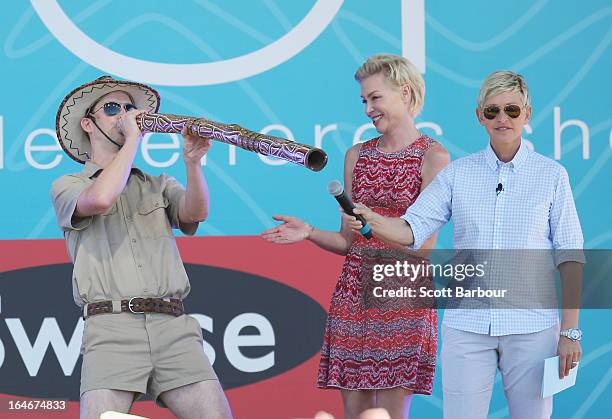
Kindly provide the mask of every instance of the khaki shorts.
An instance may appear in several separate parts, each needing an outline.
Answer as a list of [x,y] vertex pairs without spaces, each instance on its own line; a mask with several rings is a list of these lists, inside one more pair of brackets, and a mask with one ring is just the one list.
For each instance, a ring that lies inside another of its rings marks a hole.
[[88,318],[85,322],[81,352],[83,357],[80,392],[81,396],[87,391],[97,389],[108,389],[128,391],[143,394],[149,394],[155,401],[162,392],[186,385],[207,380],[218,380],[203,350],[201,329],[198,322],[187,314],[176,317],[159,313],[136,314],[128,313],[100,314]]

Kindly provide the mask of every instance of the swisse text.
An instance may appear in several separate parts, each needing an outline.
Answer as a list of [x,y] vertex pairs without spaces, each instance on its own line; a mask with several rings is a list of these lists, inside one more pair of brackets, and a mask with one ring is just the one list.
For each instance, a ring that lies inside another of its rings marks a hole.
[[[242,372],[253,373],[267,370],[275,365],[275,353],[274,349],[276,341],[275,332],[271,322],[263,315],[256,313],[242,313],[235,316],[226,324],[220,324],[208,315],[194,313],[190,315],[197,320],[202,329],[210,333],[222,333],[222,347],[215,348],[205,340],[203,344],[203,351],[214,365],[219,353],[226,358],[227,362],[237,370]],[[45,317],[38,331],[26,330],[20,318],[5,318],[3,322],[7,329],[28,373],[32,377],[36,376],[43,362],[48,363],[57,360],[65,376],[71,376],[79,358],[84,322],[81,318],[77,320],[70,338],[67,343],[55,317]],[[0,369],[4,365],[8,343],[4,337],[5,342],[0,338]],[[256,356],[245,355],[244,348],[265,348],[264,354]],[[55,357],[48,353],[49,345]],[[249,330],[249,334],[244,334],[245,330]],[[2,336],[8,336],[3,332]]]

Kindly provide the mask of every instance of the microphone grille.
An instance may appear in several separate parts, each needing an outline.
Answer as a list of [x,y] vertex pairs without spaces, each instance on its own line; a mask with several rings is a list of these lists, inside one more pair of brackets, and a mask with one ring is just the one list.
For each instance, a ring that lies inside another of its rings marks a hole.
[[343,192],[343,187],[341,183],[337,180],[333,180],[329,183],[327,188],[329,193],[335,196],[340,196]]

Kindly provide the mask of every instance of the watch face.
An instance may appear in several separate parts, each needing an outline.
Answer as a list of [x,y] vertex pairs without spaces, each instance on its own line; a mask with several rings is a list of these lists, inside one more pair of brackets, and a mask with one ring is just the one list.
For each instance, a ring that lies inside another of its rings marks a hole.
[[579,330],[575,329],[573,329],[569,331],[569,335],[570,339],[577,340],[579,339],[581,334]]

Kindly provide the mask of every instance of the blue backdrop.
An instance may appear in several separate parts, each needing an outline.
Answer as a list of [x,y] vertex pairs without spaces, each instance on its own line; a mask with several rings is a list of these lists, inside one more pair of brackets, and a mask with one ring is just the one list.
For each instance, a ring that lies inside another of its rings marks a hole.
[[[243,126],[323,148],[329,154],[329,165],[318,173],[215,143],[204,164],[212,198],[210,218],[197,233],[204,235],[255,235],[272,225],[271,215],[281,213],[299,216],[321,228],[338,228],[337,205],[325,191],[329,180],[342,177],[343,153],[353,144],[376,135],[364,113],[353,73],[366,57],[378,52],[402,54],[413,60],[424,73],[427,89],[424,109],[417,119],[422,130],[442,143],[454,159],[486,147],[487,137],[474,114],[479,85],[486,75],[497,69],[510,69],[524,74],[530,86],[534,114],[524,136],[538,152],[560,161],[569,173],[587,248],[612,248],[611,208],[612,102],[612,9],[609,0],[573,1],[569,0],[492,2],[481,0],[465,2],[410,0],[375,2],[362,0],[242,1],[114,1],[21,0],[4,4],[0,21],[2,99],[0,103],[0,184],[5,195],[0,208],[0,239],[29,239],[60,238],[48,193],[53,178],[82,168],[59,150],[54,133],[55,113],[62,97],[74,87],[105,74],[151,83],[161,92],[161,112],[199,116]],[[554,417],[606,417],[612,413],[612,401],[602,400],[612,379],[610,311],[600,310],[582,313],[585,356],[576,387],[556,397]],[[165,172],[185,180],[178,137],[157,134],[146,137],[136,163],[150,173]],[[414,404],[415,412],[441,412],[441,386],[438,375],[433,397],[420,397]],[[491,418],[508,416],[499,383],[491,405]],[[452,248],[452,226],[444,227],[437,247]]]

